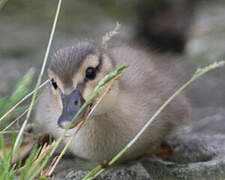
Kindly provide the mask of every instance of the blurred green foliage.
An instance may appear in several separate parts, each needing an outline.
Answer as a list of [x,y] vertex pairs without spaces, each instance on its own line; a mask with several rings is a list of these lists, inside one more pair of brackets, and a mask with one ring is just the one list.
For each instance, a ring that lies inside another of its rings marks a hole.
[[[32,81],[34,73],[34,70],[32,69],[28,71],[24,76],[17,84],[15,89],[12,94],[8,97],[2,97],[1,93],[0,96],[0,117],[1,117],[11,108],[19,101],[27,95],[29,91],[29,88],[28,88]],[[16,109],[17,110],[8,117],[13,118],[15,118],[19,112],[21,112],[26,107],[22,106],[22,108],[20,105],[20,107]],[[0,84],[0,90],[1,88],[1,82]]]

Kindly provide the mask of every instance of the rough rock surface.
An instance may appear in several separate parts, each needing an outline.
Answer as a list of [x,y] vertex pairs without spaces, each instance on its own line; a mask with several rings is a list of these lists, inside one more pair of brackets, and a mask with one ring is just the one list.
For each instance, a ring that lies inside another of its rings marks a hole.
[[[150,176],[144,167],[139,163],[134,163],[136,164],[130,165],[113,167],[108,170],[104,172],[95,179],[98,180],[130,180],[128,179],[137,180],[146,180],[150,179]],[[88,172],[89,171],[84,171],[78,170],[80,171],[71,171],[65,178],[65,180],[79,180],[83,178]]]

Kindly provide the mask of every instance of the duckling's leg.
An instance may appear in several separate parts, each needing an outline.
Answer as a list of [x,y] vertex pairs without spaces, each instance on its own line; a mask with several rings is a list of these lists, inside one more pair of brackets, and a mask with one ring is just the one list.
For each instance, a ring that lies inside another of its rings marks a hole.
[[162,158],[172,158],[173,156],[173,150],[171,146],[169,146],[171,145],[166,142],[168,141],[163,140],[160,145],[161,146],[159,146],[155,148],[151,149],[151,151],[147,152],[145,155],[145,157],[158,156]]
[[110,167],[109,162],[108,160],[105,160],[100,163],[101,167],[105,169]]

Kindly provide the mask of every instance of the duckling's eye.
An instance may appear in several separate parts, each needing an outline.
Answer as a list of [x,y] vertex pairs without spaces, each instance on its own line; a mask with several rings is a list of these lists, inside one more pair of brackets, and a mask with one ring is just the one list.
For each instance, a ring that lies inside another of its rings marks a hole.
[[53,86],[55,90],[59,87],[58,86],[55,80],[53,79],[51,79],[52,86]]
[[86,78],[92,80],[96,77],[96,69],[92,67],[88,67],[86,70]]

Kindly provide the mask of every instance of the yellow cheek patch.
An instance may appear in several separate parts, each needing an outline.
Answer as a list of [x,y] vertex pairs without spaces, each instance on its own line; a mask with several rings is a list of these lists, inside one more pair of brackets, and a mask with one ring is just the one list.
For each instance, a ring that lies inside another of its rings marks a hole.
[[114,69],[112,64],[110,58],[104,54],[102,56],[104,60],[102,63],[104,63],[101,65],[105,68],[103,68],[104,72],[109,73],[112,71],[114,70],[112,69]]
[[99,72],[95,79],[93,80],[89,80],[86,84],[85,88],[82,95],[83,95],[84,99],[88,99],[86,98],[93,92],[95,88],[98,84],[101,79],[103,79],[104,75],[103,74]]
[[[53,101],[54,99],[54,104],[56,105],[58,109],[62,110],[63,108],[61,97],[59,93],[59,91],[54,91],[56,92],[53,92],[53,97],[54,95]],[[55,90],[51,90],[53,91]]]

